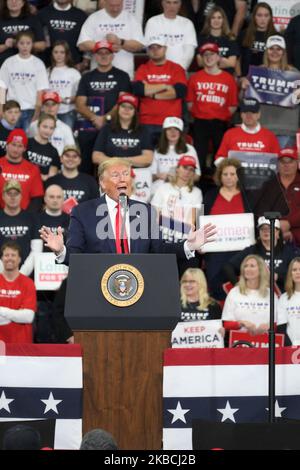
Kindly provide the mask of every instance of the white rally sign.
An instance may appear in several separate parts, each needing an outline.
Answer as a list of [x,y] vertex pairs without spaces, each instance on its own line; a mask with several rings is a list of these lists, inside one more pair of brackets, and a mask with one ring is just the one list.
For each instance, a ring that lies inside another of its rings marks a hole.
[[200,227],[208,223],[216,225],[217,233],[215,237],[215,241],[206,244],[200,251],[207,252],[214,252],[237,251],[241,250],[255,243],[254,217],[253,213],[243,213],[239,214],[217,215],[200,216],[199,221]]
[[36,290],[57,290],[60,286],[62,281],[67,277],[68,273],[68,267],[62,264],[55,264],[55,257],[54,253],[40,253],[35,255],[34,279]]
[[173,331],[171,340],[172,348],[224,348],[224,340],[222,335],[219,330],[222,328],[222,320],[203,320],[205,321],[183,322],[179,322]]
[[130,13],[134,15],[137,21],[142,24],[144,12],[144,8],[145,0],[124,0],[124,9]]
[[[268,0],[268,4],[271,6],[273,14],[273,19],[275,27],[278,31],[283,31],[287,26],[291,18],[299,14],[300,14],[300,2],[293,0]],[[261,1],[257,2],[261,4]]]

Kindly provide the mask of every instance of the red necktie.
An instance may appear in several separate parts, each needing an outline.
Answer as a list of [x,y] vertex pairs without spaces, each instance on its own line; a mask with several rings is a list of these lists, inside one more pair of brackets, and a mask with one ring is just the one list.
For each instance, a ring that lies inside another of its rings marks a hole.
[[[116,205],[117,210],[115,223],[115,227],[116,241],[115,239],[116,245],[116,252],[119,254],[123,253],[121,241],[121,232],[122,222],[123,220],[119,204]],[[129,253],[128,238],[127,240],[126,228],[124,231],[123,237],[123,241],[124,253],[127,254]]]

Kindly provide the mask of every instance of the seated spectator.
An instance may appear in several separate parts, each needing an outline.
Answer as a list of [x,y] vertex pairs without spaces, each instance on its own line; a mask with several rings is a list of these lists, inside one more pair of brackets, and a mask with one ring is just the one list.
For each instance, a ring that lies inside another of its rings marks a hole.
[[0,159],[0,166],[1,170],[0,179],[0,195],[1,193],[0,205],[3,209],[4,204],[2,196],[3,187],[6,181],[13,179],[19,181],[22,189],[21,208],[24,209],[28,209],[32,212],[37,212],[41,207],[44,190],[39,168],[35,165],[27,161],[23,156],[27,148],[28,140],[25,132],[21,129],[15,129],[9,133],[7,140],[7,152],[5,156]]
[[57,41],[65,42],[69,45],[71,57],[79,71],[83,71],[89,62],[83,59],[82,54],[76,46],[81,28],[87,17],[87,13],[78,8],[71,0],[55,0],[39,11],[37,16],[43,27],[46,31],[49,37],[50,45],[45,52],[46,62],[48,66],[50,62],[50,51],[54,46]]
[[291,262],[288,269],[285,288],[286,292],[281,295],[278,304],[278,317],[281,318],[282,323],[286,325],[287,341],[285,342],[285,346],[291,346],[289,345],[299,346],[300,342],[299,313],[300,315],[300,258],[296,257]]
[[186,94],[187,86],[187,82],[184,69],[179,65],[171,61],[167,60],[166,55],[167,48],[165,38],[154,36],[148,39],[147,48],[149,61],[139,66],[136,72],[133,84],[133,90],[134,94],[140,97],[140,119],[141,123],[147,126],[151,135],[153,145],[156,145],[162,129],[162,125],[166,117],[172,116],[181,118],[182,114],[182,105]]
[[[240,162],[235,159],[229,158],[220,163],[217,169],[216,175],[217,187],[213,188],[204,195],[204,211],[205,215],[221,215],[238,214],[247,212],[251,212],[246,197],[241,191],[238,179],[237,171],[241,166]],[[222,286],[225,280],[222,270],[224,263],[236,252],[214,252],[204,254],[206,274],[210,292],[218,300],[223,300],[225,296]]]
[[[227,295],[223,309],[222,316],[223,323],[226,330],[239,330],[247,332],[253,335],[257,335],[267,333],[269,329],[270,302],[269,281],[269,276],[263,259],[256,255],[248,255],[243,261],[241,267],[241,275],[238,283]],[[275,320],[277,317],[277,297],[274,295],[275,313]]]
[[18,102],[14,100],[8,100],[3,106],[3,111],[2,118],[0,122],[0,157],[3,157],[6,153],[6,144],[7,138],[9,134],[16,126],[19,119],[21,115],[21,110],[20,106]]
[[8,241],[1,246],[0,255],[4,270],[0,275],[0,339],[6,343],[33,343],[32,324],[36,308],[36,292],[34,282],[29,278],[20,273],[19,268],[21,261],[21,251],[19,245],[13,241]]
[[[224,275],[226,280],[231,282],[234,286],[238,282],[238,278],[240,273],[240,266],[244,258],[251,254],[259,255],[265,262],[268,268],[270,268],[270,242],[270,221],[263,216],[259,217],[257,227],[258,227],[259,235],[256,243],[233,255],[224,266]],[[284,289],[285,278],[290,262],[299,252],[293,243],[283,241],[280,229],[280,222],[277,218],[275,221],[275,239],[274,262],[275,280],[280,290]]]
[[181,321],[211,320],[220,319],[222,311],[220,306],[214,299],[210,297],[205,276],[202,270],[197,268],[188,268],[183,274],[180,281],[181,311]]
[[122,157],[129,161],[133,167],[148,167],[152,162],[153,155],[152,146],[148,132],[146,128],[139,125],[138,112],[138,100],[133,94],[125,93],[119,96],[116,109],[111,118],[111,121],[102,128],[99,133],[96,140],[92,157],[93,163],[98,165],[110,157]]
[[[278,173],[270,180],[265,183],[257,195],[257,202],[255,208],[255,213],[262,216],[265,212],[272,211],[280,212],[282,216],[280,223],[283,237],[285,241],[293,242],[300,248],[300,172],[298,169],[298,154],[296,148],[285,148],[280,151],[278,158]],[[286,202],[289,209],[289,215],[285,214]]]
[[[35,217],[26,210],[22,210],[20,205],[22,196],[22,191],[21,184],[16,180],[8,180],[3,187],[3,196],[4,206],[3,210],[0,210],[0,247],[8,240],[17,241],[21,251],[21,265],[20,272],[28,277],[32,274],[34,267],[34,254],[42,251],[42,245],[37,228]],[[2,271],[3,267],[0,262],[0,271]]]
[[46,46],[45,40],[41,24],[36,16],[31,14],[29,2],[25,0],[14,2],[9,1],[11,0],[2,0],[0,11],[0,66],[8,58],[17,53],[16,46],[16,36],[19,32],[27,30],[33,33],[34,38],[33,49],[33,53],[38,53],[44,50]]
[[78,134],[78,143],[84,157],[80,170],[90,173],[92,172],[92,153],[98,131],[106,124],[106,117],[110,117],[113,110],[121,93],[127,93],[131,91],[130,79],[128,74],[112,65],[114,55],[113,52],[113,45],[106,41],[100,41],[95,44],[93,51],[97,65],[97,68],[83,75],[78,87],[76,99],[76,109],[81,116],[81,120],[77,122]]
[[62,172],[48,179],[45,184],[46,188],[54,184],[59,186],[63,189],[65,201],[73,197],[78,203],[99,197],[99,188],[95,179],[91,176],[85,173],[81,173],[78,169],[81,162],[81,155],[79,149],[74,146],[66,146],[63,151],[61,158]]
[[106,0],[104,4],[104,8],[91,14],[87,19],[83,25],[77,43],[80,51],[87,52],[92,52],[97,41],[105,40],[109,42],[113,45],[113,51],[115,54],[113,65],[129,74],[130,78],[133,78],[134,68],[134,58],[133,53],[142,50],[144,41],[143,36],[142,27],[135,18],[133,14],[127,12],[124,8],[123,1]]
[[41,114],[38,120],[37,129],[37,133],[33,138],[29,138],[27,149],[25,156],[29,161],[39,167],[41,174],[42,180],[45,181],[50,177],[56,175],[60,168],[60,161],[58,153],[55,147],[49,142],[54,132],[56,125],[56,121],[55,117],[49,114]]
[[194,147],[186,142],[184,131],[184,123],[180,118],[174,117],[167,117],[163,122],[163,129],[160,136],[158,144],[155,150],[151,168],[154,182],[152,186],[152,193],[154,194],[156,190],[162,183],[167,181],[174,176],[178,161],[185,154],[192,156],[196,162],[196,169],[194,179],[195,182],[199,181],[201,171],[196,151]]
[[22,113],[17,126],[27,130],[31,121],[37,119],[40,111],[41,92],[49,87],[48,79],[46,69],[44,63],[32,54],[33,42],[33,34],[29,31],[24,31],[17,34],[16,39],[16,46],[19,53],[10,57],[2,64],[0,71],[0,78],[5,84],[7,91],[7,100],[13,99],[17,101],[20,105]]
[[[57,151],[60,157],[65,146],[70,145],[75,145],[75,142],[71,128],[66,124],[59,119],[57,117],[61,101],[61,99],[58,93],[53,91],[46,91],[41,95],[42,107],[42,113],[48,114],[52,116],[56,119],[56,123],[54,131],[50,138],[50,142]],[[28,133],[28,137],[33,137],[37,134],[38,122],[37,120],[32,122],[29,128]]]
[[101,429],[93,429],[84,435],[80,446],[80,450],[119,450],[116,442],[112,435],[106,431]]
[[40,450],[42,445],[41,437],[39,431],[28,425],[16,424],[5,431],[3,437],[2,450],[8,450],[12,451],[19,450]]
[[170,60],[180,65],[187,71],[194,57],[194,52],[197,45],[196,32],[192,21],[187,18],[180,16],[181,0],[170,1],[168,0],[162,0],[161,2],[163,10],[163,13],[152,17],[147,21],[145,28],[145,42],[147,43],[152,36],[166,38],[166,44],[167,48],[166,55],[167,60]]
[[203,173],[206,168],[212,166],[206,162],[210,142],[212,142],[213,154],[216,153],[233,114],[238,104],[237,87],[235,80],[229,73],[220,69],[219,64],[221,59],[218,45],[215,43],[207,43],[202,45],[199,51],[203,61],[204,69],[197,72],[190,77],[188,85],[188,91],[187,100],[189,103],[189,108],[194,119],[193,128],[193,133],[194,143]]
[[50,89],[57,92],[61,98],[61,101],[58,112],[58,118],[72,129],[74,128],[76,116],[75,107],[75,99],[79,82],[81,78],[81,74],[74,68],[69,46],[67,42],[63,41],[55,41],[51,54],[51,65],[48,71],[49,73],[49,83]]
[[274,133],[268,129],[261,126],[260,121],[260,104],[256,99],[252,98],[247,99],[245,98],[241,101],[240,108],[242,123],[241,127],[235,127],[230,129],[225,133],[220,146],[215,156],[215,165],[218,165],[223,159],[228,157],[230,151],[261,153],[271,153],[278,154],[280,150],[280,147],[277,139]]
[[246,77],[247,76],[250,65],[258,66],[263,64],[263,58],[267,40],[269,36],[276,34],[276,30],[273,21],[273,14],[271,6],[265,2],[259,2],[254,8],[247,28],[241,31],[238,40],[241,53],[238,65],[238,76]]
[[[295,135],[299,126],[299,106],[291,107],[285,107],[272,104],[261,103],[261,124],[267,127],[276,134],[281,148],[289,147],[295,145]],[[262,66],[270,70],[279,71],[295,71],[296,69],[287,62],[286,44],[284,38],[279,35],[274,35],[268,37],[266,44],[266,49],[264,53],[263,64]],[[242,90],[246,90],[248,88],[250,83],[247,77],[241,80],[241,86]]]
[[[198,44],[199,48],[206,43],[216,43],[219,48],[220,57],[219,68],[233,74],[239,54],[239,49],[233,35],[230,30],[227,18],[223,8],[216,6],[214,6],[206,16],[204,26],[198,38]],[[204,66],[202,58],[200,54],[197,54],[197,62],[200,69]]]

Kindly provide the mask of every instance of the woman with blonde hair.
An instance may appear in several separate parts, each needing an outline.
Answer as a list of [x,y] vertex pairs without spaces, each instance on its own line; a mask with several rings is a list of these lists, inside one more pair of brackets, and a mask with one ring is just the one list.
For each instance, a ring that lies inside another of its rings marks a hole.
[[278,304],[278,316],[280,319],[282,324],[286,326],[286,330],[287,336],[285,344],[286,346],[291,345],[300,345],[300,257],[296,257],[291,262],[288,269],[286,281],[286,291],[280,298]]
[[221,319],[221,306],[209,295],[205,276],[203,271],[198,268],[188,268],[183,274],[180,283],[181,309],[181,321],[210,320]]
[[[269,277],[269,273],[263,259],[256,255],[248,255],[243,261],[241,265],[241,275],[238,283],[228,294],[226,298],[222,314],[223,323],[226,330],[240,330],[255,335],[266,333],[269,328],[270,302]],[[275,319],[277,310],[277,296],[274,297],[275,309]]]

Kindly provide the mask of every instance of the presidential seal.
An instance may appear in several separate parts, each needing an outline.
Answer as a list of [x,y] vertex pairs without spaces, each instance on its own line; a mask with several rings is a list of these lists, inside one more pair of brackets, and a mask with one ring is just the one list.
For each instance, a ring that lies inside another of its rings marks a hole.
[[143,294],[144,288],[144,280],[142,274],[134,267],[128,264],[118,264],[109,268],[104,274],[101,280],[101,290],[106,300],[113,305],[120,307],[125,307],[130,306],[137,302]]

